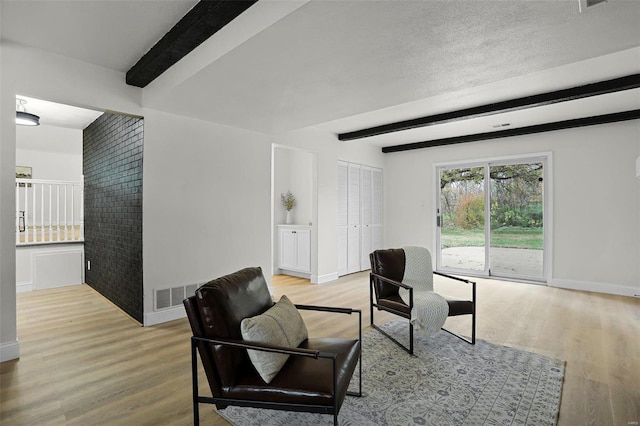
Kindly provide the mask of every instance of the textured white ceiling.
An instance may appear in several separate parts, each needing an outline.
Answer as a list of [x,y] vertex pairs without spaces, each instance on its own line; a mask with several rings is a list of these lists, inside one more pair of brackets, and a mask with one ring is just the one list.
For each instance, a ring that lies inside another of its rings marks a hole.
[[[275,133],[317,124],[331,131],[345,131],[456,109],[640,72],[640,1],[612,0],[579,12],[579,0],[517,0],[323,1],[296,2],[302,6],[275,19],[213,58],[197,50],[180,62],[192,60],[198,55],[199,66],[173,80],[167,78],[177,67],[170,69],[157,81],[167,81],[162,90],[145,97],[145,106],[266,133]],[[22,1],[2,3],[2,39],[22,43],[121,71],[127,71],[196,1]],[[612,62],[600,61],[597,67],[579,66],[599,57],[612,58]],[[263,11],[283,2],[259,0]],[[233,31],[235,25],[249,25],[246,20],[235,20],[226,30]],[[224,34],[215,34],[209,43],[225,42]],[[599,103],[608,107],[618,99]],[[624,67],[615,62],[622,57]],[[602,56],[627,51],[622,55]],[[384,145],[384,139],[374,143]]]
[[120,72],[125,72],[192,8],[198,0],[171,0],[161,1],[139,0],[135,1],[117,0],[28,0],[10,1],[3,0],[0,20],[3,41],[26,45],[74,58]]
[[[449,102],[476,87],[495,84],[495,92],[478,93],[458,107],[477,105],[513,97],[524,89],[509,80],[638,46],[640,42],[640,2],[612,0],[579,14],[577,1],[329,1],[309,2],[182,82],[174,86],[163,99],[154,101],[153,107],[170,111],[188,111],[196,117],[215,120],[225,124],[271,133],[324,123],[420,100],[447,97]],[[566,87],[594,81],[591,69],[573,75]],[[554,86],[554,74],[546,74],[545,81],[531,88],[535,94]],[[601,77],[609,78],[623,75],[614,62],[605,70],[597,70]],[[448,109],[431,106],[432,112],[444,112]],[[413,110],[414,117],[424,112]]]

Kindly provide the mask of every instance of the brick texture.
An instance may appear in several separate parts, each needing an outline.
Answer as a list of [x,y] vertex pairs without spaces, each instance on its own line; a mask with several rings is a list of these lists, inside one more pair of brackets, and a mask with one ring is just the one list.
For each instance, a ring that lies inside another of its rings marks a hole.
[[84,194],[85,220],[85,259],[92,263],[89,271],[85,265],[85,282],[138,321],[143,322],[142,217],[143,139],[143,119],[115,114],[105,113],[83,131],[83,170],[85,182]]

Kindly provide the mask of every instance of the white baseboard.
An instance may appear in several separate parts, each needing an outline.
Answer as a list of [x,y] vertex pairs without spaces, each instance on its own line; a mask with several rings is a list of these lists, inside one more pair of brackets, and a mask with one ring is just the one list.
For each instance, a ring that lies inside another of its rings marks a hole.
[[597,282],[590,282],[555,278],[551,280],[550,286],[567,289],[587,291],[619,295],[634,297],[640,294],[640,288],[623,285]]
[[310,281],[315,284],[321,284],[337,280],[339,277],[337,272],[328,274],[320,275],[312,275]]
[[19,358],[20,354],[19,342],[17,340],[10,342],[0,343],[0,362],[8,361]]
[[295,271],[280,269],[280,274],[288,275],[306,279],[311,279],[311,275],[312,274]]
[[186,312],[184,306],[177,306],[175,307],[159,311],[152,312],[144,314],[143,322],[143,326],[150,326],[186,317]]
[[33,291],[33,283],[31,282],[24,282],[22,283],[17,283],[16,286],[16,292],[19,293],[28,292]]

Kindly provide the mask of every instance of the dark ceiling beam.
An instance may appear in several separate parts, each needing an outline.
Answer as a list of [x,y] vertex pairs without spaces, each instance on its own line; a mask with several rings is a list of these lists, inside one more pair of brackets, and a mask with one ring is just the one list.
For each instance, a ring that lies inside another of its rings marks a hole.
[[397,122],[345,133],[338,134],[338,139],[342,141],[352,140],[423,127],[497,114],[529,108],[537,107],[610,93],[632,89],[640,87],[640,74],[633,74],[627,76],[550,92],[474,107]]
[[470,142],[525,135],[566,129],[638,119],[640,119],[640,109],[628,111],[574,119],[510,129],[498,131],[459,136],[412,143],[408,144],[383,147],[382,152],[387,153],[419,149]]
[[259,0],[232,1],[226,0],[201,0],[132,67],[126,72],[126,84],[143,88],[202,43]]

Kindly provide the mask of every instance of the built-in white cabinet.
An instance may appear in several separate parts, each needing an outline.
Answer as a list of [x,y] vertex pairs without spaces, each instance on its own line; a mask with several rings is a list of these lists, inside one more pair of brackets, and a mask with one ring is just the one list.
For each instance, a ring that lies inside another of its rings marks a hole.
[[278,266],[283,272],[290,271],[305,273],[307,274],[311,272],[311,227],[300,225],[278,225],[279,239],[279,259]]
[[338,213],[338,276],[361,271],[370,268],[369,253],[382,247],[382,170],[366,166],[344,162],[338,162],[338,196],[339,200]]

